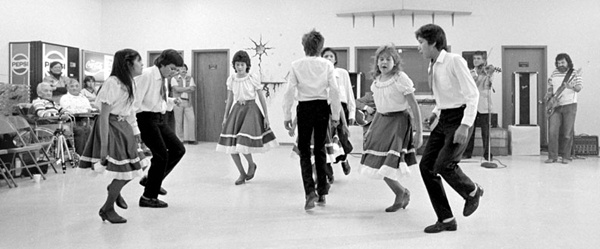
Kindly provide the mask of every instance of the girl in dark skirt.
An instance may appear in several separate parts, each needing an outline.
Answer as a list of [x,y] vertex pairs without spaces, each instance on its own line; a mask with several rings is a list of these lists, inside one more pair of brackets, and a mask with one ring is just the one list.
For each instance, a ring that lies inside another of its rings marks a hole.
[[403,173],[408,173],[408,166],[416,165],[415,149],[422,145],[422,129],[421,122],[415,122],[417,131],[413,138],[411,119],[408,110],[412,111],[415,120],[421,120],[420,110],[414,94],[415,89],[411,80],[400,68],[400,55],[394,45],[385,45],[376,50],[374,68],[372,73],[375,79],[371,86],[375,104],[377,108],[377,112],[365,136],[364,151],[361,159],[360,172],[369,176],[384,180],[396,195],[394,203],[384,211],[389,212],[394,212],[407,206],[410,199],[410,192],[397,181]]
[[[230,154],[240,174],[239,178],[235,182],[236,185],[240,185],[253,178],[257,167],[252,158],[252,153],[262,153],[267,151],[272,147],[278,146],[274,134],[270,128],[265,97],[262,92],[262,86],[259,79],[254,75],[248,73],[250,69],[250,58],[245,51],[239,51],[234,54],[232,62],[236,74],[230,76],[227,81],[228,96],[227,98],[225,115],[223,121],[223,127],[216,150]],[[244,169],[239,154],[242,153],[248,162],[248,173]],[[264,117],[255,100],[258,97],[264,112]]]
[[80,168],[90,168],[98,172],[102,172],[113,179],[108,188],[108,196],[105,203],[100,210],[99,214],[102,220],[107,220],[112,223],[125,223],[127,220],[117,214],[114,208],[115,202],[120,208],[127,209],[127,204],[120,194],[121,189],[132,179],[143,174],[140,163],[141,159],[138,155],[138,142],[134,135],[139,133],[137,126],[133,105],[134,91],[135,87],[133,77],[141,74],[143,66],[139,53],[130,49],[125,49],[117,52],[114,57],[111,75],[104,83],[96,98],[96,105],[101,107],[99,115],[96,119],[92,133],[88,139],[80,163]]

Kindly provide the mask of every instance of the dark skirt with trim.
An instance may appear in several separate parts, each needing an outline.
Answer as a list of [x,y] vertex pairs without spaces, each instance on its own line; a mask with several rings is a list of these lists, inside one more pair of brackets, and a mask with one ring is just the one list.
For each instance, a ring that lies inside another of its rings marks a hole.
[[143,173],[141,164],[142,160],[143,152],[138,151],[138,145],[134,136],[131,125],[125,120],[113,115],[109,115],[108,142],[107,165],[101,165],[100,151],[101,149],[101,136],[99,128],[99,122],[100,118],[96,118],[94,123],[93,130],[88,139],[80,161],[79,167],[91,169],[99,173],[103,173],[110,178],[121,180],[130,180],[136,177],[141,177]]
[[224,152],[228,154],[236,154],[240,153],[244,154],[261,153],[268,151],[270,148],[278,146],[274,133],[270,128],[264,129],[264,117],[255,101],[251,100],[242,105],[236,102],[228,116],[226,122],[220,135],[219,141],[216,148],[217,151]]
[[413,134],[410,115],[407,111],[388,113],[386,114],[376,113],[373,121],[365,136],[364,149],[359,170],[362,173],[368,176],[379,179],[386,177],[394,180],[398,180],[400,176],[410,173],[408,167],[417,164],[416,157],[416,151],[413,144]]

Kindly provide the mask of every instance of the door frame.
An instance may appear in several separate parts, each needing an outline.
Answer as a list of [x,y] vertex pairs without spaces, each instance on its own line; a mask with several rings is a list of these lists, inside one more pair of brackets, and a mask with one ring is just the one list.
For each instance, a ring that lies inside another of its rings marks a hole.
[[[537,90],[537,114],[538,112],[537,121],[540,128],[540,144],[543,148],[547,146],[547,120],[545,116],[544,105],[544,98],[546,90],[546,82],[548,78],[548,47],[545,45],[501,45],[502,61],[502,68],[508,68],[508,62],[506,54],[507,50],[512,49],[523,49],[542,50],[542,58],[540,64],[541,69],[538,75]],[[512,125],[515,123],[514,110],[514,83],[513,72],[509,72],[506,70],[502,70],[502,128],[508,128],[508,125]]]
[[[230,55],[230,49],[192,49],[191,52],[191,60],[192,76],[196,81],[197,88],[193,104],[195,119],[196,117],[196,132],[199,126],[198,118],[199,120],[199,110],[197,101],[198,95],[203,96],[200,90],[199,84],[200,86],[201,82],[197,79],[200,79],[199,73],[196,69],[196,55],[204,53],[217,52],[225,52],[227,59],[227,70],[226,75],[230,75],[231,68],[229,63]],[[196,140],[199,141],[198,136],[199,138],[199,134],[197,131],[196,133]]]
[[[346,60],[346,64],[347,66],[346,70],[350,72],[350,47],[329,47],[332,49],[337,52],[338,51],[340,50],[344,50],[345,51],[347,56]],[[338,64],[339,62],[338,58],[337,57],[336,60],[338,60]]]
[[[160,55],[164,50],[148,50],[146,54],[147,56],[146,58],[148,63],[146,66],[146,67],[150,67],[154,65],[154,62],[150,60],[151,55],[156,54]],[[183,58],[181,59],[185,59],[184,55],[184,51],[182,50],[176,50],[180,55]]]

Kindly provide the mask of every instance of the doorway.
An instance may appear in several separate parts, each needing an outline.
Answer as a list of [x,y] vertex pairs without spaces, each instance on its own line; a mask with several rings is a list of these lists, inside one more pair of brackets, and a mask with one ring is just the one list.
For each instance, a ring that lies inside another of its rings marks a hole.
[[195,112],[196,116],[196,128],[197,140],[202,141],[217,142],[221,131],[223,118],[225,113],[226,100],[227,96],[226,81],[229,74],[229,50],[224,49],[220,50],[192,50],[193,57],[192,65],[193,71],[192,75],[196,81],[197,88]]
[[546,91],[547,69],[547,46],[502,46],[502,113],[502,127],[507,129],[509,125],[515,124],[515,78],[515,74],[525,72],[534,73],[538,73],[536,85],[537,87],[537,99],[532,101],[537,101],[537,123],[540,128],[540,145],[547,148],[547,122],[544,109],[544,96]]
[[[401,65],[404,71],[414,83],[416,95],[432,95],[432,91],[428,83],[428,61],[424,59],[418,51],[417,46],[396,46],[396,48],[402,51],[400,55],[403,63]],[[370,87],[374,79],[371,76],[371,72],[373,68],[374,58],[375,53],[378,47],[356,47],[356,71],[362,73],[361,86],[360,94],[357,98],[364,96],[365,92],[370,92]]]
[[348,52],[349,48],[347,47],[332,47],[332,50],[336,53],[337,57],[336,59],[337,61],[336,67],[342,68],[348,71],[348,62],[349,64],[348,57]]
[[[157,57],[159,57],[163,50],[150,50],[152,51],[147,51],[147,62],[146,67],[150,67],[154,65],[154,61],[155,61]],[[183,50],[177,50],[177,51],[183,59],[184,58],[184,54]]]
[[358,73],[360,72],[359,76],[361,77],[360,82],[361,83],[360,88],[360,93],[355,98],[360,98],[365,95],[366,92],[370,92],[370,87],[374,79],[371,76],[371,72],[373,68],[374,58],[375,53],[378,47],[372,46],[367,47],[356,47],[356,72]]

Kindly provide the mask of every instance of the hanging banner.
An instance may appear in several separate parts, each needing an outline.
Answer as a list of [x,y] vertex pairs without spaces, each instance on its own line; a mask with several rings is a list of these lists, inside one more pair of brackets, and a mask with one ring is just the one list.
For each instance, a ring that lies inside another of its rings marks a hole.
[[104,82],[110,75],[112,67],[114,56],[110,54],[83,50],[83,61],[83,77],[89,76],[93,76],[97,82]]
[[29,85],[30,73],[30,63],[31,65],[30,56],[30,43],[10,43],[10,53],[9,58],[11,58],[10,65],[10,78],[9,82],[12,84],[22,84]]
[[50,70],[49,66],[52,62],[56,61],[60,62],[63,66],[62,75],[67,76],[68,78],[67,69],[68,65],[67,64],[67,47],[63,46],[56,45],[43,43],[42,47],[43,61],[43,73],[44,73],[43,77],[49,76],[49,70]]

